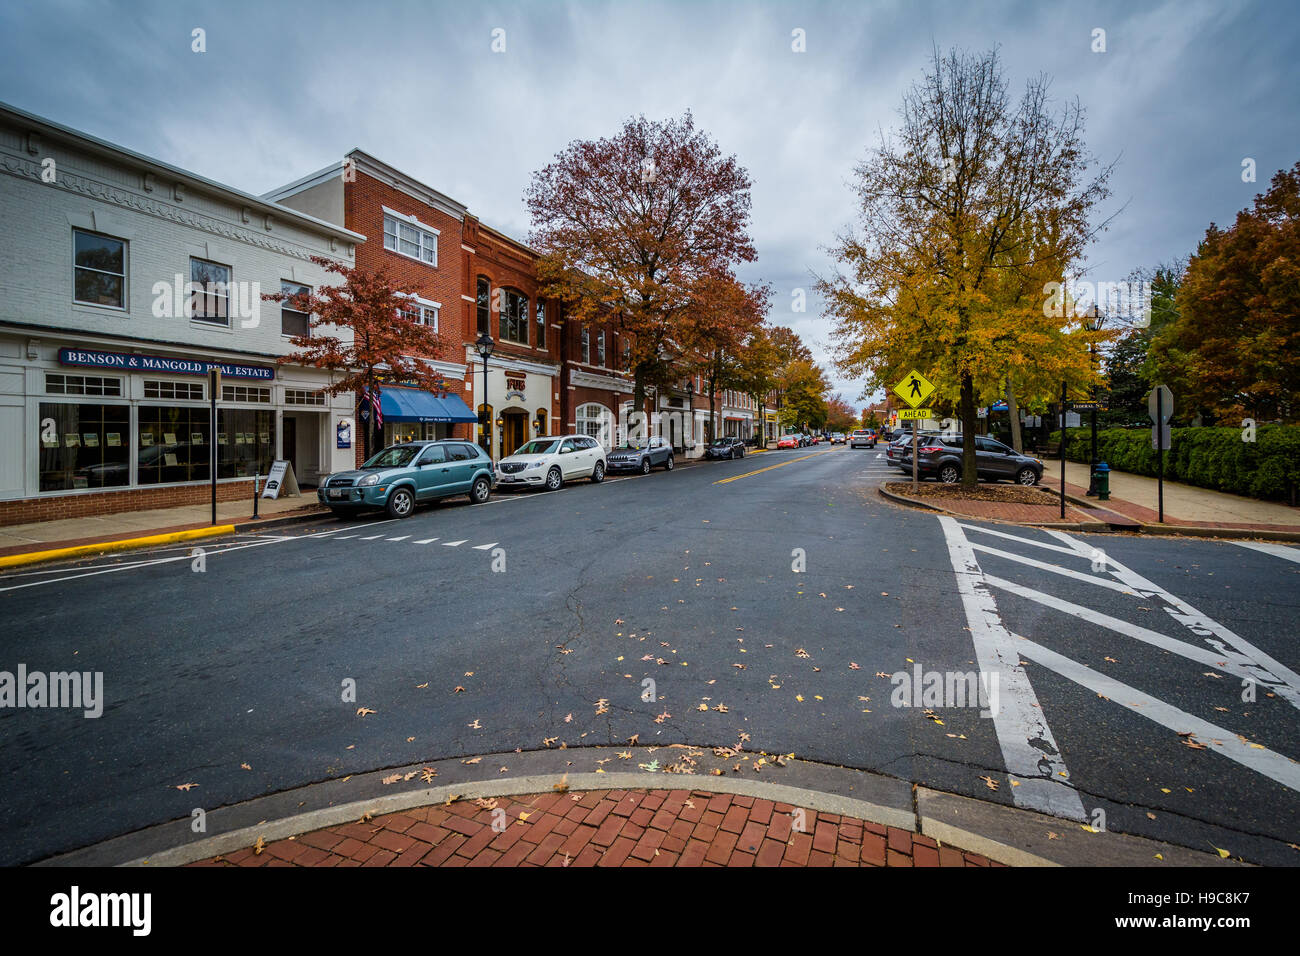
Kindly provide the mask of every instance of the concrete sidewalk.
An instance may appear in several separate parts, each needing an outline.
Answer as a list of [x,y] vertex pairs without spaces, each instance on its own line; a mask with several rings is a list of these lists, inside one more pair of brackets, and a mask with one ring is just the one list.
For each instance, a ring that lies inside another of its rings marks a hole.
[[[1300,531],[1300,510],[1279,502],[1272,502],[1224,493],[1169,481],[1164,481],[1164,525],[1231,530]],[[1090,475],[1089,465],[1066,461],[1065,475],[1067,495],[1082,499],[1091,508],[1115,512],[1143,525],[1158,525],[1157,479],[1116,471],[1110,472],[1110,499],[1105,502],[1085,497]],[[1060,461],[1046,461],[1042,484],[1053,491],[1060,488]]]
[[[211,503],[75,518],[0,527],[0,557],[53,550],[203,529],[211,526]],[[329,514],[318,503],[313,489],[297,498],[265,499],[258,503],[259,523],[296,515]],[[218,526],[241,525],[252,523],[253,503],[251,499],[217,503]]]

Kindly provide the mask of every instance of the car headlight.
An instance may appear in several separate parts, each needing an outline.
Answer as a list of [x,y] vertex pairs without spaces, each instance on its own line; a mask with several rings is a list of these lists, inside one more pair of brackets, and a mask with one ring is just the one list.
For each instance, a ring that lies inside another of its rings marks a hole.
[[541,467],[544,463],[541,461],[535,461],[527,464],[527,469],[533,469]]
[[379,481],[379,475],[375,474],[371,474],[363,478],[358,482],[358,486],[365,487],[376,485]]

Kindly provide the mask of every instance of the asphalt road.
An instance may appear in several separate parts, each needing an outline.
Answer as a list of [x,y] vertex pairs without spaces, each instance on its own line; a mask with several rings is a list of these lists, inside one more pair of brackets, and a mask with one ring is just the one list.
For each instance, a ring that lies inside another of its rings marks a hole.
[[[1279,865],[1300,862],[1300,693],[1300,565],[1293,550],[1258,551],[1227,542],[1063,535],[1003,525],[962,523],[886,504],[874,490],[888,470],[875,451],[812,447],[543,493],[500,494],[481,507],[459,500],[421,509],[407,521],[334,520],[206,543],[200,571],[186,546],[8,574],[0,579],[1,671],[103,671],[105,707],[98,720],[67,709],[0,709],[0,863],[27,862],[163,821],[321,780],[428,760],[567,746],[585,771],[581,746],[626,742],[731,746],[747,733],[746,748],[882,772],[950,792],[1057,813],[1070,820]],[[993,700],[895,706],[892,674],[917,667],[951,684],[953,673],[999,674]]]

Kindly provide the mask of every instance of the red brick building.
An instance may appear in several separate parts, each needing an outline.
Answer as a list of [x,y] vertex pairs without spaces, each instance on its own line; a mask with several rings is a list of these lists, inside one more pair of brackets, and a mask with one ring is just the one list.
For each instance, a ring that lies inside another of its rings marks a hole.
[[[356,267],[374,271],[383,266],[394,279],[396,285],[411,296],[407,317],[438,329],[448,344],[436,355],[418,356],[444,377],[447,395],[395,393],[395,385],[384,388],[381,446],[405,440],[473,436],[472,394],[466,389],[467,373],[463,344],[470,338],[469,311],[464,295],[472,250],[465,242],[466,206],[360,150],[352,150],[344,160],[267,194],[266,198],[367,236],[368,241],[358,248]],[[362,457],[362,443],[357,441],[357,458]]]

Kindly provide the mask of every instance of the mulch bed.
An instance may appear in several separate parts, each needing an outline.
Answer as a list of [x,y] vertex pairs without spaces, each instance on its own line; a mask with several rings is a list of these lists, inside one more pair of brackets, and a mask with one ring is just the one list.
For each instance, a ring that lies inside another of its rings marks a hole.
[[1029,504],[1040,505],[1053,503],[1055,497],[1048,489],[1008,484],[981,484],[970,490],[965,489],[959,484],[950,485],[934,482],[921,482],[914,494],[911,482],[889,482],[886,487],[889,492],[905,497],[930,500],[937,504],[946,501],[977,501],[1013,504]]

